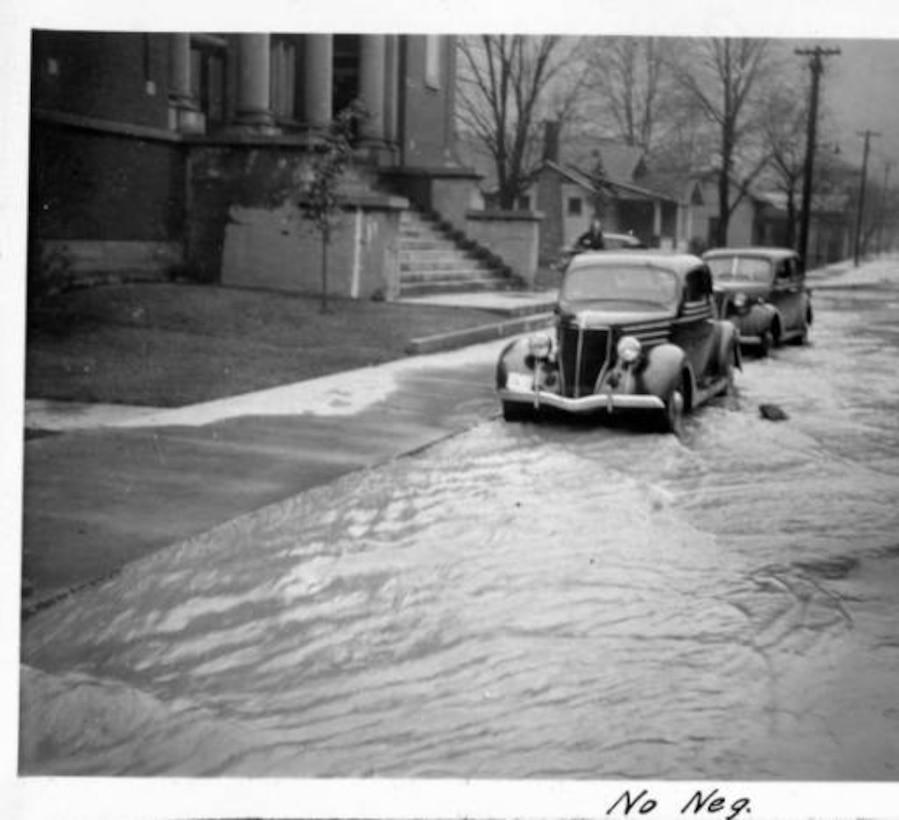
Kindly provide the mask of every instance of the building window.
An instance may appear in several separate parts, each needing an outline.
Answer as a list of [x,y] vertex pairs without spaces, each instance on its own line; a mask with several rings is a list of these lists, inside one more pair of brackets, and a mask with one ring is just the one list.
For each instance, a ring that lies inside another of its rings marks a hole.
[[567,211],[569,216],[580,216],[582,213],[582,208],[583,202],[581,198],[577,197],[570,197],[568,201]]
[[226,98],[225,94],[226,78],[226,42],[221,38],[211,35],[193,35],[191,39],[190,58],[191,62],[190,67],[191,96],[205,116],[207,130],[223,126],[226,120]]
[[517,201],[517,209],[524,211],[530,211],[531,207],[531,199],[529,195],[525,195],[519,197]]
[[272,45],[271,56],[271,102],[273,111],[278,119],[294,119],[296,111],[296,51],[294,43],[283,40],[275,40]]
[[442,39],[440,35],[427,35],[425,39],[426,54],[425,65],[425,83],[428,88],[437,89],[441,87],[441,49]]
[[361,35],[333,35],[333,90],[332,109],[336,114],[344,109],[360,95],[361,46]]

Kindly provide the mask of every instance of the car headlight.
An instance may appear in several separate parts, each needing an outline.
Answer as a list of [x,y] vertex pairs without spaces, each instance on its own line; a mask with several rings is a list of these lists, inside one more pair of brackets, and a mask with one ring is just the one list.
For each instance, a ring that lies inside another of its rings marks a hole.
[[639,340],[632,336],[624,336],[619,341],[617,347],[617,355],[620,361],[626,364],[633,364],[640,358],[642,351],[642,346]]
[[545,334],[541,334],[530,337],[529,342],[529,352],[535,359],[544,359],[549,356],[552,348],[552,341],[551,337]]
[[742,311],[746,309],[748,305],[748,298],[746,294],[741,291],[734,296],[733,301],[733,305],[737,310]]

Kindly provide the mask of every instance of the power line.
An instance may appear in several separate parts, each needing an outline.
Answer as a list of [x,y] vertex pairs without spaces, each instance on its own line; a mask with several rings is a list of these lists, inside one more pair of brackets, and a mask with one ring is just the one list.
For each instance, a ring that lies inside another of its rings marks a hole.
[[805,265],[807,252],[809,230],[817,119],[820,78],[824,68],[822,58],[841,54],[840,48],[825,48],[818,46],[811,49],[795,49],[797,55],[810,57],[809,66],[812,76],[810,92],[803,188],[799,246],[798,251]]
[[857,133],[864,138],[863,164],[862,165],[860,187],[854,247],[854,266],[859,267],[863,212],[866,186],[867,168],[870,146],[870,139],[873,137],[878,137],[882,134],[869,130]]

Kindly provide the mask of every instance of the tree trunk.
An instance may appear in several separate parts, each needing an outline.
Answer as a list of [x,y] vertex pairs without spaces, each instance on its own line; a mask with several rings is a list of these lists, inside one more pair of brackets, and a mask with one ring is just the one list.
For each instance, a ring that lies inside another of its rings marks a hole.
[[794,201],[794,193],[792,185],[787,196],[787,231],[785,239],[785,243],[787,247],[794,248],[796,241],[796,226],[797,216]]

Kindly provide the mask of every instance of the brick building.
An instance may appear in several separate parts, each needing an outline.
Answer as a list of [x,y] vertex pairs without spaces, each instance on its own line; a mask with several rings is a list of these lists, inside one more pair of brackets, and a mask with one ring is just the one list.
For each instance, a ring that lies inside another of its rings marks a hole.
[[464,231],[477,182],[476,172],[462,166],[454,152],[455,43],[452,36],[430,35],[241,33],[237,34],[34,31],[32,43],[29,268],[42,276],[122,274],[167,275],[176,270],[199,281],[302,290],[318,288],[320,243],[296,208],[298,185],[307,178],[310,159],[335,112],[358,97],[370,113],[357,132],[355,165],[345,184],[345,215],[334,237],[331,258],[334,293],[392,298],[400,292],[401,222],[410,209],[432,211]]

